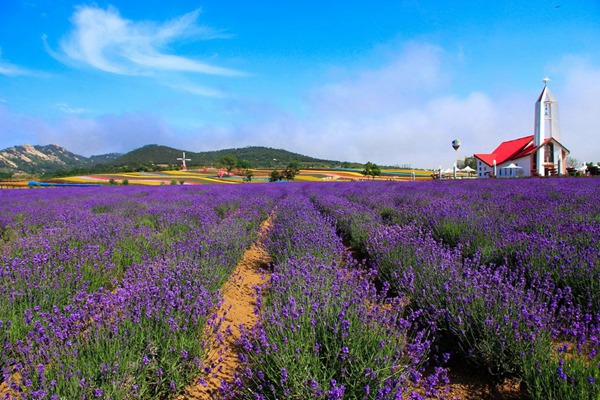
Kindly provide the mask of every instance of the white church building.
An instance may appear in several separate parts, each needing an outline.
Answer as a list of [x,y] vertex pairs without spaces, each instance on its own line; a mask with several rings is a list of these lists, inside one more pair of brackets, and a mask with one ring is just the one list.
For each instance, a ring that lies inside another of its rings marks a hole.
[[560,143],[560,135],[558,111],[558,103],[548,86],[549,79],[544,77],[544,87],[535,104],[534,134],[527,136],[503,142],[490,154],[474,154],[477,162],[477,177],[482,178],[493,176],[501,178],[517,177],[566,175],[566,158],[570,151]]

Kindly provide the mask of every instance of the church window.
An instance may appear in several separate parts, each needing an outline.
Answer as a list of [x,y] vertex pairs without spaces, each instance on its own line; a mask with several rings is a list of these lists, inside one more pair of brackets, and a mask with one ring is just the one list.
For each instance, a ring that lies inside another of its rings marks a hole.
[[544,147],[544,162],[547,163],[553,163],[554,161],[554,148],[553,143],[547,143]]

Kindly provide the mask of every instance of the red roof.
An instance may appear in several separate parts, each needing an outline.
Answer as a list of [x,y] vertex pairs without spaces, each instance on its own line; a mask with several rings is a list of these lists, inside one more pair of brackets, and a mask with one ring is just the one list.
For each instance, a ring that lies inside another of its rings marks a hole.
[[533,134],[525,137],[503,142],[490,154],[475,154],[474,156],[487,164],[487,165],[492,166],[495,160],[497,165],[501,164],[510,159],[522,157],[532,153],[537,149],[533,144]]
[[[540,148],[535,146],[533,141],[531,141],[528,145],[524,147],[521,151],[514,155],[515,156],[510,157],[511,159],[515,159],[523,157],[531,154],[535,152],[535,151]],[[542,144],[542,145],[546,143],[546,141]]]

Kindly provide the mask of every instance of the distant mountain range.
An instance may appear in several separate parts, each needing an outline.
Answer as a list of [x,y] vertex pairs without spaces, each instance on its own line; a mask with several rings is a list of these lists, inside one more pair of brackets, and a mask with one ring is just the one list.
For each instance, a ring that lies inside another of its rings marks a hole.
[[[4,149],[0,151],[0,177],[4,177],[24,175],[64,175],[84,173],[147,170],[168,167],[177,167],[181,162],[176,159],[181,158],[184,150],[175,149],[170,147],[157,145],[147,145],[125,154],[114,153],[87,157],[75,154],[57,145],[50,145],[42,146],[25,144]],[[294,160],[304,167],[334,167],[342,165],[346,167],[359,166],[360,164],[319,159],[283,150],[257,146],[243,148],[225,149],[216,151],[196,152],[185,151],[188,167],[212,166],[217,164],[219,159],[226,155],[233,155],[236,159],[246,161],[253,168],[275,168],[284,167]]]

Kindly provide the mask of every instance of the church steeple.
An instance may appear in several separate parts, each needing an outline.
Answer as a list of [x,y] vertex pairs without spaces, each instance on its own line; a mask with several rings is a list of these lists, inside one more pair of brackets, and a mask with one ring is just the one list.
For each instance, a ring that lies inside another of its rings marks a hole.
[[547,77],[543,77],[544,87],[535,104],[534,140],[534,145],[539,146],[548,138],[553,138],[560,141],[559,117],[558,112],[558,102],[548,86],[549,78]]
[[544,87],[535,104],[534,145],[537,149],[535,156],[535,168],[541,176],[547,175],[547,171],[553,171],[557,169],[559,174],[564,174],[564,156],[560,150],[556,149],[553,143],[546,143],[546,140],[553,139],[558,142],[560,139],[559,118],[558,113],[558,104],[557,100],[548,87],[549,77],[543,77]]

